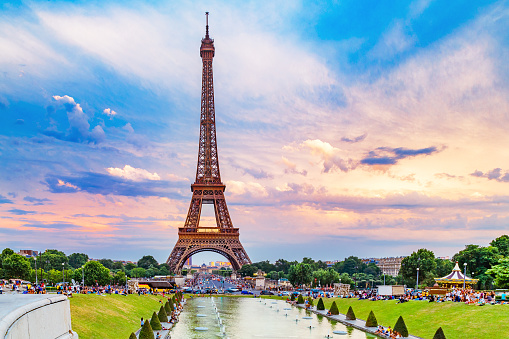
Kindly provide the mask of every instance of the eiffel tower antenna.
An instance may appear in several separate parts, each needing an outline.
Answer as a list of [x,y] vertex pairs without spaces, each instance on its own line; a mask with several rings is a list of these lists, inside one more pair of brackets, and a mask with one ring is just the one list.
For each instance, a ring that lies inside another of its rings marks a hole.
[[[197,167],[195,183],[190,186],[193,194],[184,227],[179,228],[178,240],[167,261],[171,271],[179,273],[187,259],[194,254],[205,251],[210,251],[218,253],[226,257],[232,265],[232,269],[236,271],[246,264],[252,264],[239,239],[239,228],[234,228],[229,214],[224,194],[226,186],[221,182],[217,149],[215,115],[213,77],[212,61],[215,54],[214,40],[209,38],[208,13],[206,11],[206,36],[201,40],[200,55],[202,62],[202,82],[201,105],[200,132]],[[200,217],[203,204],[214,204],[216,227],[200,227]]]

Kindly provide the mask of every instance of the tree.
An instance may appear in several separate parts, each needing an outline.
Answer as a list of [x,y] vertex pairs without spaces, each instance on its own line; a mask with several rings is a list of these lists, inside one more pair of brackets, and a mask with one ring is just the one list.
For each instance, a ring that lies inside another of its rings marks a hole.
[[317,310],[325,310],[325,308],[322,298],[319,298],[319,300],[317,304]]
[[313,300],[310,295],[307,299],[309,305],[311,306],[315,305],[314,304]]
[[451,273],[452,269],[454,268],[454,264],[450,260],[437,258],[435,259],[436,265],[435,276],[438,277],[442,277],[447,275]]
[[28,259],[16,253],[11,253],[13,254],[7,255],[3,258],[2,263],[3,275],[7,278],[15,278],[26,279],[29,277],[31,269]]
[[432,338],[435,339],[446,339],[445,335],[441,327],[439,327],[435,333],[434,337]]
[[296,261],[292,262],[288,261],[284,259],[278,259],[275,263],[276,270],[281,271],[282,271],[286,274],[288,274],[290,266],[298,263]]
[[44,252],[38,256],[38,265],[46,271],[53,269],[62,271],[62,264],[63,262],[66,267],[68,262],[68,257],[63,252],[53,249],[49,249]]
[[368,318],[365,325],[367,327],[377,327],[378,325],[377,320],[372,310],[371,310],[368,316]]
[[88,255],[83,253],[71,253],[73,254],[69,255],[68,260],[69,266],[70,266],[75,269],[77,269],[83,266],[89,259]]
[[243,264],[242,268],[237,271],[241,276],[246,277],[251,276],[258,271],[258,267],[254,265],[248,264],[244,265]]
[[142,277],[146,277],[147,275],[147,273],[145,269],[141,267],[136,267],[130,271],[130,276],[133,277],[139,278]]
[[153,330],[161,330],[162,328],[162,326],[158,317],[156,313],[157,312],[153,312],[152,319],[151,317],[150,324]]
[[103,259],[105,258],[98,260],[98,262],[102,264],[105,267],[109,269],[112,269],[113,268],[113,264],[114,264],[112,260],[110,259]]
[[89,286],[96,285],[96,283],[100,285],[106,285],[110,283],[111,278],[110,271],[99,262],[97,261],[88,261],[84,266],[85,284]]
[[403,316],[400,316],[397,321],[394,327],[394,331],[398,332],[402,337],[408,337],[409,333],[405,323],[402,317]]
[[139,339],[154,339],[153,329],[151,326],[150,322],[147,319],[144,324],[141,330],[139,335]]
[[337,315],[339,314],[339,310],[335,301],[333,301],[332,306],[331,304],[330,310],[329,310],[332,315]]
[[417,268],[419,268],[419,281],[423,282],[427,279],[432,279],[436,268],[435,256],[433,252],[429,250],[425,249],[420,249],[416,252],[413,252],[410,256],[406,257],[402,260],[402,263],[400,271],[407,284],[411,286],[415,286],[416,281],[417,277]]
[[127,264],[126,262],[125,269],[127,271],[129,271],[137,267],[136,265],[130,262],[128,262]]
[[505,256],[509,256],[509,235],[503,235],[490,242],[490,246],[496,247],[501,255]]
[[122,262],[121,261],[117,261],[113,263],[112,269],[117,270],[124,270],[124,266]]
[[462,267],[465,262],[467,263],[467,276],[470,271],[472,278],[479,279],[478,287],[483,288],[489,288],[493,280],[492,276],[486,274],[486,271],[498,263],[499,258],[501,257],[497,247],[490,246],[486,247],[471,244],[464,247],[466,248],[453,256],[453,261],[458,261],[460,267]]
[[154,267],[158,267],[158,263],[153,256],[149,255],[146,255],[139,259],[137,263],[138,267],[141,267],[145,269],[149,269],[151,265]]
[[0,255],[0,268],[2,265],[2,263],[5,258],[15,253],[12,249],[8,248],[5,248]]
[[135,336],[134,332],[131,332],[130,337],[129,335],[129,339],[137,339],[136,334]]
[[351,256],[347,258],[342,262],[338,262],[334,264],[333,268],[339,273],[348,273],[349,275],[353,275],[354,273],[363,272],[367,267],[367,266],[362,260],[357,257],[353,256]]
[[295,265],[292,265],[289,270],[288,277],[289,282],[294,286],[297,286],[310,283],[312,278],[312,268],[310,264],[303,263],[299,263]]
[[319,270],[312,272],[312,277],[314,282],[316,278],[316,282],[314,285],[316,286],[319,282],[321,286],[330,285],[331,285],[336,282],[339,282],[340,276],[334,269],[330,268],[326,269],[317,269]]
[[342,273],[339,277],[340,282],[344,284],[350,284],[353,289],[354,285],[354,280],[350,277],[348,273],[344,272],[346,273]]
[[[158,275],[161,275],[166,276],[171,274],[169,267],[167,263],[162,263],[164,264],[159,265],[159,268]],[[184,275],[185,275],[183,271],[182,273]]]
[[126,276],[124,271],[120,270],[114,274],[113,279],[114,283],[118,285],[125,285],[126,283]]
[[509,257],[499,259],[498,264],[487,270],[486,273],[494,278],[495,285],[499,288],[509,288]]
[[299,294],[297,301],[297,304],[304,304],[304,299],[302,295],[303,294]]
[[350,306],[347,312],[346,316],[346,320],[356,320],[356,317],[352,307]]
[[158,318],[160,321],[161,322],[168,322],[168,317],[164,307],[162,306],[161,306],[158,314]]

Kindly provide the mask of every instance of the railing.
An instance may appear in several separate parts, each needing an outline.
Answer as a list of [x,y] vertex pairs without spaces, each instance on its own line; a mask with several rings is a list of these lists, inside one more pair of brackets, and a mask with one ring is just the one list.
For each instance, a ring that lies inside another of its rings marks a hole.
[[195,234],[201,233],[216,234],[238,234],[239,232],[239,228],[229,228],[207,227],[203,227],[191,228],[181,227],[183,228],[179,228],[179,233],[184,234],[188,234],[192,233]]

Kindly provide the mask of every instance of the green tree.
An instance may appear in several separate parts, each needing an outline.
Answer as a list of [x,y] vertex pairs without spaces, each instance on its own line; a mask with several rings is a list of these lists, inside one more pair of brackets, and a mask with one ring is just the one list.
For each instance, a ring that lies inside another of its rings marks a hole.
[[346,273],[342,273],[339,277],[340,282],[344,284],[350,284],[352,289],[354,286],[354,280],[350,277],[348,273],[344,272]]
[[139,339],[154,339],[153,329],[151,326],[150,322],[147,319],[144,324],[141,330],[139,335]]
[[303,263],[299,263],[291,266],[289,270],[288,277],[289,282],[294,286],[297,286],[310,283],[312,278],[312,266],[309,264]]
[[[159,268],[158,275],[160,275],[167,276],[171,274],[168,264],[164,263],[160,265],[159,264]],[[182,274],[184,274],[185,275],[183,271]]]
[[2,265],[3,273],[6,278],[16,278],[25,279],[29,278],[30,273],[31,269],[30,264],[28,259],[16,253],[4,256],[2,261]]
[[339,273],[347,273],[351,276],[355,273],[364,272],[364,271],[367,267],[367,266],[362,260],[357,257],[353,256],[351,256],[347,258],[342,262],[338,262],[334,264],[333,268]]
[[494,278],[495,285],[499,288],[509,288],[509,257],[499,259],[498,264],[493,266],[492,268],[487,270],[486,273]]
[[304,299],[302,295],[303,294],[299,294],[297,301],[297,304],[304,304]]
[[331,268],[327,268],[329,269],[317,269],[319,270],[313,272],[312,275],[313,280],[315,286],[316,286],[319,282],[321,286],[330,285],[334,283],[339,282],[340,276],[338,272]]
[[129,262],[127,263],[126,263],[125,267],[126,271],[129,271],[137,267],[135,264]]
[[313,300],[310,295],[307,299],[309,305],[311,306],[315,305],[314,304]]
[[509,256],[509,235],[503,235],[490,242],[490,246],[496,247],[501,255],[505,256]]
[[124,270],[124,266],[122,262],[121,261],[117,261],[113,263],[112,269],[117,270]]
[[113,268],[113,264],[114,264],[112,260],[110,259],[101,259],[97,261],[102,264],[105,267],[109,269],[112,269]]
[[109,269],[103,266],[100,262],[96,261],[90,261],[85,264],[84,268],[85,284],[88,286],[96,285],[96,283],[100,285],[106,285],[110,283],[111,278]]
[[374,263],[369,263],[365,269],[364,268],[363,273],[370,275],[372,275],[376,277],[380,275],[381,273],[381,269]]
[[325,308],[322,298],[319,298],[319,300],[317,304],[317,310],[325,310]]
[[89,258],[87,254],[81,253],[71,253],[73,254],[69,255],[68,260],[69,266],[70,266],[75,269],[82,267],[88,260]]
[[253,264],[254,265],[248,264],[244,265],[243,265],[241,269],[237,271],[241,276],[246,277],[251,276],[258,271],[258,267]]
[[419,281],[420,283],[433,278],[436,267],[435,255],[432,251],[425,249],[420,249],[416,252],[413,252],[410,256],[406,257],[402,260],[402,263],[400,271],[407,285],[411,286],[415,286],[417,277],[417,268],[419,268]]
[[162,305],[158,313],[158,318],[160,321],[161,322],[168,322],[168,317],[164,307]]
[[113,282],[118,285],[125,285],[126,283],[126,275],[124,271],[120,270],[113,275]]
[[436,262],[435,277],[442,277],[451,273],[451,272],[454,267],[454,263],[449,260],[436,258],[435,261]]
[[142,277],[146,277],[147,275],[147,273],[145,269],[141,267],[136,267],[130,271],[130,276],[133,277],[139,278]]
[[285,273],[283,274],[288,274],[290,266],[298,263],[296,261],[292,262],[291,262],[284,259],[279,259],[275,262],[274,266],[275,266],[277,271],[282,271]]
[[352,307],[350,305],[346,315],[346,320],[356,320],[356,317]]
[[153,330],[161,330],[162,328],[162,326],[158,317],[156,313],[157,312],[153,312],[152,319],[151,317],[150,324]]
[[158,263],[156,259],[152,256],[150,255],[146,255],[139,259],[137,263],[138,267],[141,267],[145,269],[149,269],[151,265],[158,268]]
[[446,339],[445,335],[441,327],[439,327],[435,333],[433,339]]
[[332,306],[331,304],[330,310],[329,310],[332,315],[337,315],[339,314],[339,310],[335,301],[333,301]]
[[39,255],[37,260],[37,264],[46,271],[53,269],[62,271],[62,262],[67,269],[68,257],[63,252],[53,249],[49,249]]
[[130,337],[129,335],[129,339],[137,339],[136,334],[135,336],[134,332],[131,332]]
[[365,327],[377,327],[378,325],[377,319],[376,318],[372,310],[371,310],[366,321]]
[[493,280],[492,276],[486,274],[486,271],[498,263],[498,261],[501,256],[499,253],[498,248],[492,246],[484,247],[477,245],[470,244],[465,247],[466,248],[453,256],[453,261],[458,261],[460,267],[463,268],[463,264],[467,262],[467,275],[471,275],[474,278],[479,279],[478,286],[480,289],[490,288]]
[[402,337],[408,337],[409,333],[405,323],[402,317],[403,316],[400,316],[397,321],[394,327],[394,331],[398,332]]

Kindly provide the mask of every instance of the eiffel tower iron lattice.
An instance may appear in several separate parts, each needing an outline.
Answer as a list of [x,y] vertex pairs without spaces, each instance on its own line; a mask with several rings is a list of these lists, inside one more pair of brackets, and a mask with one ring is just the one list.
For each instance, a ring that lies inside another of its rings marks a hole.
[[[212,60],[215,54],[214,40],[209,37],[208,12],[206,12],[206,36],[201,42],[200,55],[202,59],[202,84],[200,134],[197,169],[195,183],[190,186],[193,194],[184,227],[180,228],[178,234],[179,238],[167,261],[169,268],[172,272],[179,273],[186,260],[194,254],[205,251],[210,251],[218,253],[226,257],[232,265],[233,270],[238,270],[245,264],[252,264],[239,239],[239,228],[234,228],[229,214],[224,194],[226,186],[221,181],[218,158],[216,136],[213,78]],[[216,227],[200,227],[200,218],[203,204],[214,204]]]

